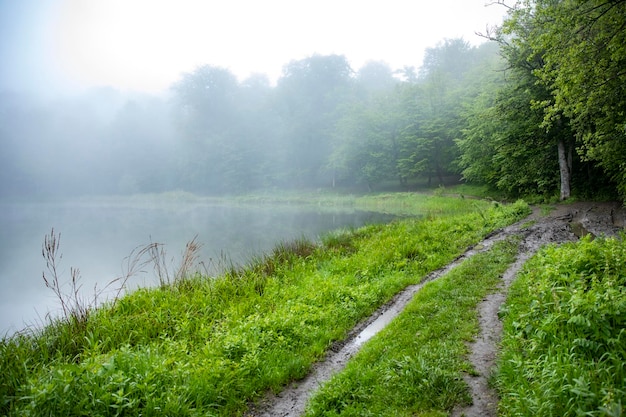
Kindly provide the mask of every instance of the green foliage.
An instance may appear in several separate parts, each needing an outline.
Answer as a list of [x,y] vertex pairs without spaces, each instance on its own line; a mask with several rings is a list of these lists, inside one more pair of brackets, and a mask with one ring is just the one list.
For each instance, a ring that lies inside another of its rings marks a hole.
[[428,50],[426,62],[419,77],[410,77],[411,82],[403,82],[387,89],[366,89],[366,93],[357,94],[358,100],[353,100],[343,108],[344,112],[335,128],[335,141],[329,167],[334,170],[340,181],[355,181],[365,183],[371,189],[377,184],[390,180],[398,181],[401,186],[406,186],[412,178],[426,177],[430,186],[433,180],[442,185],[445,177],[458,172],[455,161],[459,151],[454,141],[459,140],[468,120],[463,115],[463,106],[481,90],[480,85],[490,72],[484,66],[490,67],[497,50],[484,46],[472,48],[464,41],[457,39],[446,41]]
[[327,163],[331,152],[331,139],[334,126],[341,114],[339,107],[348,100],[351,82],[350,76],[352,71],[345,56],[333,55],[324,56],[314,55],[307,58],[291,62],[283,67],[283,74],[277,83],[275,105],[279,106],[279,113],[285,125],[284,146],[287,150],[287,158],[285,166],[287,178],[298,185],[304,184],[317,185],[322,183],[330,185],[331,181],[321,181],[323,168]]
[[[426,51],[423,67],[393,70],[383,62],[371,62],[354,72],[343,55],[315,55],[287,63],[275,86],[262,74],[240,81],[226,68],[202,66],[184,75],[172,86],[172,101],[146,97],[128,98],[107,89],[93,93],[89,101],[77,101],[51,106],[33,103],[24,98],[2,97],[0,115],[6,147],[0,169],[8,184],[5,195],[17,196],[46,192],[51,196],[93,194],[127,194],[181,190],[202,194],[239,194],[262,189],[278,189],[367,186],[369,191],[393,183],[405,190],[418,180],[437,187],[448,177],[462,175],[468,180],[487,184],[515,197],[529,193],[549,199],[559,187],[559,172],[567,165],[573,182],[572,193],[580,198],[595,197],[596,192],[611,196],[615,190],[626,196],[626,170],[624,166],[626,126],[624,20],[626,3],[622,1],[579,0],[519,0],[500,29],[489,35],[498,42],[472,47],[461,39],[447,39]],[[567,159],[557,158],[556,143],[566,144]]]
[[338,121],[336,129],[336,141],[330,163],[331,168],[335,171],[340,181],[352,180],[358,183],[366,183],[371,190],[372,185],[390,178],[399,179],[399,173],[396,167],[401,132],[408,123],[406,114],[401,101],[401,90],[405,89],[399,86],[392,94],[385,92],[374,95],[361,102],[352,104],[345,112],[344,116]]
[[367,415],[378,416],[387,415],[402,416],[425,415],[444,415],[457,405],[466,404],[470,401],[468,388],[462,378],[462,370],[469,371],[470,365],[465,361],[466,345],[478,332],[476,305],[497,285],[501,275],[514,258],[517,246],[514,240],[497,244],[488,252],[476,255],[452,271],[447,276],[426,285],[396,319],[365,345],[341,373],[336,375],[315,394],[308,407],[308,416],[358,416]]
[[[522,0],[509,10],[509,16],[494,37],[499,43],[513,73],[512,84],[531,97],[524,111],[513,117],[511,125],[522,127],[524,133],[549,141],[564,143],[568,153],[576,149],[577,154],[560,160],[560,172],[564,172],[566,166],[580,191],[591,188],[599,190],[617,183],[617,190],[624,195],[624,179],[624,115],[626,108],[624,89],[626,73],[622,70],[626,62],[625,31],[626,2],[620,1],[582,0],[561,1],[543,0],[538,1]],[[528,165],[542,166],[544,152],[530,142],[518,144],[528,155]],[[500,148],[494,143],[492,156],[500,153]],[[534,114],[531,119],[525,116],[529,109]],[[466,169],[472,165],[471,160],[465,160]],[[483,171],[469,169],[469,174]]]
[[626,3],[622,1],[582,0],[556,2],[544,0],[533,3],[534,30],[530,38],[532,48],[543,51],[542,58],[546,64],[536,73],[541,80],[548,85],[552,93],[552,98],[544,103],[546,111],[545,121],[548,126],[554,124],[562,113],[571,119],[574,130],[581,146],[581,153],[584,157],[597,162],[619,185],[621,193],[625,195],[626,183],[624,176],[624,157],[626,150],[624,139],[626,132],[624,117],[626,110],[626,30]]
[[279,391],[284,384],[304,376],[314,361],[319,360],[334,341],[342,339],[353,326],[407,285],[417,282],[428,272],[449,262],[492,230],[516,220],[529,209],[521,203],[507,206],[478,202],[460,214],[419,219],[410,218],[385,225],[374,225],[326,238],[327,246],[319,246],[303,240],[281,245],[269,256],[244,269],[234,269],[216,278],[196,276],[186,279],[183,283],[137,290],[121,298],[114,304],[97,309],[90,314],[83,331],[60,321],[38,332],[3,339],[0,345],[0,362],[4,376],[0,384],[0,414],[7,415],[222,415],[241,415],[249,401],[259,397],[267,390]]
[[[470,108],[467,115],[469,126],[458,143],[461,151],[460,165],[467,180],[489,183],[512,195],[535,195],[552,196],[560,188],[562,199],[574,195],[588,198],[616,190],[624,195],[624,133],[624,115],[626,107],[624,97],[626,50],[624,46],[624,20],[626,3],[589,0],[555,1],[549,0],[534,1],[521,0],[509,9],[509,14],[503,25],[490,35],[500,45],[502,54],[508,65],[505,84],[489,91],[487,96],[476,101]],[[557,142],[565,152],[560,159],[557,151]],[[497,95],[497,101],[489,102]]]
[[[541,61],[535,57],[527,44],[526,38],[518,37],[508,42],[501,33],[499,40],[503,55],[511,69],[505,80],[502,76],[504,65],[499,63],[501,77],[499,82],[485,82],[486,89],[467,109],[465,115],[468,119],[468,127],[464,132],[463,138],[457,142],[461,152],[459,163],[463,170],[464,177],[469,180],[488,184],[512,196],[535,194],[547,196],[554,194],[559,189],[559,167],[556,144],[558,140],[571,137],[566,125],[547,130],[542,126],[544,114],[542,109],[532,104],[550,97],[549,91],[538,80],[533,71],[541,65]],[[518,17],[518,21],[512,17],[505,23],[504,32],[511,26],[518,24],[523,27]]]
[[548,246],[525,265],[524,270],[512,286],[505,310],[503,348],[499,363],[499,371],[497,381],[501,396],[500,408],[502,415],[567,416],[620,416],[624,411],[626,391],[626,246],[623,235],[621,240],[613,238],[591,240],[589,236],[574,244],[568,244],[561,247]]
[[282,126],[279,117],[270,105],[270,90],[268,79],[251,77],[240,84],[229,70],[217,67],[203,66],[191,73],[183,74],[181,80],[173,86],[175,109],[174,116],[182,143],[181,152],[176,152],[178,167],[175,185],[196,192],[239,192],[266,185],[271,180],[276,178],[281,155],[271,149],[280,145],[275,138],[280,136]]

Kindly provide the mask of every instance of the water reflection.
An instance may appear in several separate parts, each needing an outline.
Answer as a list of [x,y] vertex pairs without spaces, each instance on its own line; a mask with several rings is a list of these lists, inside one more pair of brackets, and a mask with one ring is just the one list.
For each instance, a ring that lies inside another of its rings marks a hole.
[[[44,236],[53,228],[60,234],[60,250],[62,257],[59,270],[64,278],[69,278],[71,267],[80,268],[84,293],[91,295],[95,286],[101,288],[112,279],[121,275],[123,261],[136,247],[153,242],[163,243],[169,258],[179,258],[187,242],[195,237],[203,245],[199,255],[206,266],[213,267],[224,257],[238,264],[273,248],[278,242],[303,237],[315,239],[325,232],[342,227],[357,227],[369,223],[390,221],[391,216],[378,213],[349,210],[324,210],[303,206],[243,206],[196,204],[172,205],[148,205],[84,204],[0,204],[0,225],[3,231],[0,240],[0,283],[2,287],[0,298],[0,333],[11,332],[41,321],[47,312],[58,314],[58,303],[51,291],[45,288],[42,277],[45,266],[41,251]],[[133,285],[151,285],[158,281],[152,274],[143,274],[133,279]]]

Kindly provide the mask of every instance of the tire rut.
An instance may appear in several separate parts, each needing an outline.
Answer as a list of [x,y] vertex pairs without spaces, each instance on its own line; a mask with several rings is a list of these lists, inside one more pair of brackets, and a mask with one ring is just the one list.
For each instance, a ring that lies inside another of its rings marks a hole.
[[493,372],[497,358],[498,348],[502,333],[502,323],[497,315],[505,299],[510,285],[527,260],[531,257],[543,246],[550,243],[557,244],[574,241],[580,237],[589,234],[593,236],[609,236],[618,234],[624,228],[625,210],[618,203],[576,203],[568,205],[562,205],[546,217],[539,216],[539,209],[535,208],[533,214],[519,224],[532,220],[534,224],[523,230],[517,230],[516,234],[522,237],[517,258],[503,275],[501,283],[497,291],[487,296],[478,306],[480,333],[476,340],[469,345],[470,353],[468,358],[476,372],[476,376],[465,375],[464,379],[470,388],[472,397],[472,404],[468,407],[454,409],[452,417],[497,417],[498,395],[489,385],[489,379]]
[[[469,346],[471,352],[468,358],[476,370],[477,376],[464,376],[470,388],[473,401],[471,406],[453,411],[453,416],[496,416],[497,396],[487,383],[497,355],[497,347],[502,330],[502,325],[498,317],[498,311],[505,298],[508,287],[526,260],[545,244],[572,241],[577,239],[569,224],[581,218],[580,212],[588,214],[592,211],[586,205],[569,205],[565,209],[561,207],[546,217],[541,216],[536,208],[532,215],[521,221],[493,233],[458,257],[446,266],[429,274],[420,283],[407,287],[350,332],[347,338],[333,345],[323,360],[315,364],[309,374],[301,380],[292,383],[278,394],[270,394],[251,406],[245,417],[294,417],[303,415],[308,400],[312,394],[336,373],[341,371],[366,341],[372,338],[398,315],[424,285],[445,275],[464,261],[478,253],[488,250],[495,243],[513,235],[521,236],[520,250],[516,259],[503,276],[502,282],[498,290],[484,299],[478,306],[480,329],[480,333],[476,341]],[[610,208],[611,218],[614,218],[614,208]],[[606,214],[605,208],[596,212]],[[595,222],[604,226],[605,220]],[[607,234],[605,229],[598,233]],[[620,208],[622,219],[624,214]]]

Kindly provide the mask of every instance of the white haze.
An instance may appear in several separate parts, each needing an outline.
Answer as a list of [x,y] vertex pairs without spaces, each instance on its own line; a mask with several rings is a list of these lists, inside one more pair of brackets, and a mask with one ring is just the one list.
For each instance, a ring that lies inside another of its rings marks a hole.
[[294,1],[290,0],[233,0],[225,1],[203,0],[19,0],[0,0],[0,90],[13,90],[50,95],[97,86],[111,86],[120,90],[132,90],[156,93],[165,90],[184,73],[206,64],[228,68],[241,80],[254,73],[265,73],[273,82],[279,77],[283,66],[292,60],[318,54],[344,54],[356,70],[369,60],[386,61],[394,70],[409,66],[420,67],[424,51],[446,38],[462,38],[474,45],[485,40],[474,34],[501,22],[506,9],[490,0],[387,1],[337,0]]
[[[335,187],[335,172],[327,167],[334,144],[332,132],[343,104],[355,102],[359,96],[347,85],[357,78],[363,91],[391,88],[399,82],[392,72],[407,67],[420,68],[426,48],[434,48],[444,40],[462,38],[473,47],[485,40],[474,34],[502,21],[506,9],[500,5],[485,6],[485,0],[380,1],[328,0],[305,1],[251,0],[0,0],[0,239],[0,333],[33,319],[26,314],[55,302],[45,298],[41,272],[46,265],[40,255],[43,238],[53,228],[63,235],[65,277],[69,266],[80,267],[88,290],[97,280],[100,288],[114,276],[122,259],[134,247],[157,239],[176,252],[184,240],[199,234],[200,242],[231,254],[256,250],[254,232],[272,240],[300,235],[307,227],[282,215],[268,220],[271,229],[292,228],[274,236],[258,225],[259,213],[232,222],[201,205],[198,209],[196,195],[228,195],[258,190]],[[195,113],[185,97],[197,87],[193,80],[207,76],[221,88],[209,92],[202,83],[200,106]],[[291,82],[284,82],[283,67],[310,58],[315,77],[292,76]],[[236,241],[234,248],[218,239],[223,236]],[[484,56],[483,45],[471,53]],[[226,228],[217,230],[208,220]]]

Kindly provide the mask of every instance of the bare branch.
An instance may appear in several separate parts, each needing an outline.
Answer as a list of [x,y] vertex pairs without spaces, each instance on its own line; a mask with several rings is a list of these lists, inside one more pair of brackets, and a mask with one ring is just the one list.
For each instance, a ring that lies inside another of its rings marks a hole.
[[505,3],[505,0],[495,0],[497,1],[492,1],[485,4],[486,7],[494,5],[497,5],[502,6],[510,10],[514,10],[515,8],[514,6],[510,6]]
[[492,41],[500,43],[505,43],[504,40],[499,37],[498,36],[498,26],[491,26],[487,25],[484,33],[478,32],[474,32],[476,35],[486,39],[490,41]]

